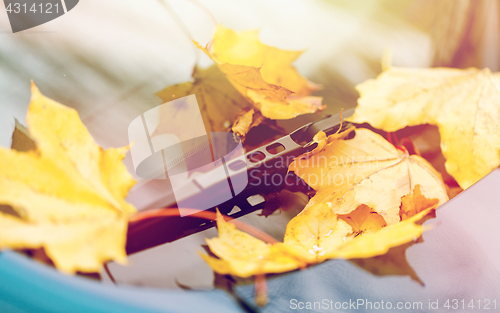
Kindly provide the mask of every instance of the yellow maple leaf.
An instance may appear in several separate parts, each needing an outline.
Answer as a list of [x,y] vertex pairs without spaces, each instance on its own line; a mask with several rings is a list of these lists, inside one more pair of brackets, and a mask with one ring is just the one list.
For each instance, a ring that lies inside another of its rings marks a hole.
[[[200,253],[203,259],[219,274],[228,274],[245,277],[270,273],[281,273],[305,267],[305,266],[320,263],[328,259],[339,258],[343,259],[360,258],[368,258],[384,254],[390,249],[412,241],[419,237],[424,229],[421,225],[416,224],[435,207],[427,208],[409,219],[393,225],[366,232],[355,232],[351,226],[337,215],[332,213],[331,204],[321,203],[305,209],[302,213],[291,220],[287,226],[284,242],[272,244],[267,243],[236,229],[236,227],[219,216],[217,223],[219,231],[219,237],[206,240],[210,250],[217,258]],[[377,228],[376,223],[370,223]]]
[[123,200],[135,182],[121,162],[128,148],[112,149],[104,150],[96,144],[80,120],[77,112],[42,95],[36,86],[32,83],[32,95],[26,118],[30,135],[37,147],[28,151],[19,151],[0,148],[0,203],[12,207],[16,214],[0,211],[0,248],[27,249],[43,248],[58,269],[66,273],[99,271],[103,262],[113,260],[123,264],[126,260],[125,245],[128,215],[135,212],[135,208]]
[[254,275],[269,273],[279,273],[293,270],[305,266],[309,263],[310,259],[304,259],[303,254],[293,247],[280,243],[272,244],[266,243],[244,232],[237,230],[234,224],[225,221],[218,211],[218,216],[217,221],[217,225],[219,233],[219,237],[206,240],[211,252],[220,258],[216,258],[200,253],[204,260],[219,274],[231,274],[242,277],[248,277]]
[[422,192],[427,198],[438,199],[440,205],[448,200],[445,188],[438,174],[428,162],[416,155],[409,155],[397,149],[378,134],[366,129],[356,129],[354,139],[334,140],[323,146],[322,150],[304,158],[298,157],[289,167],[289,171],[293,171],[309,185],[317,191],[315,196],[311,199],[306,208],[322,202],[331,202],[334,214],[348,214],[362,205],[366,205],[383,217],[386,222],[390,225],[400,222],[399,208],[402,196],[411,193],[415,185],[421,185]]
[[446,171],[465,189],[500,165],[500,79],[499,73],[492,73],[487,69],[482,70],[471,68],[465,70],[444,68],[418,69],[389,67],[375,79],[371,79],[357,86],[360,96],[355,113],[349,120],[356,123],[368,123],[377,128],[392,132],[408,126],[430,124],[438,126],[441,139],[441,149],[446,161]]
[[311,113],[323,108],[320,97],[308,96],[320,87],[304,79],[291,64],[301,55],[302,51],[286,51],[262,44],[259,39],[257,31],[246,31],[237,33],[218,24],[210,48],[204,47],[195,42],[194,43],[212,59],[234,87],[260,111],[264,117],[275,119],[289,119],[305,113]]

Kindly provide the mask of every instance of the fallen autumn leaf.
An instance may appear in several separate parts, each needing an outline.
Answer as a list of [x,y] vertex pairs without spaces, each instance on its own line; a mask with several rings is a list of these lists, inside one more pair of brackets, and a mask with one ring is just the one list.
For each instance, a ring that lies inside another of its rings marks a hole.
[[135,182],[121,162],[128,148],[104,150],[96,144],[80,120],[77,112],[42,95],[36,86],[32,83],[32,96],[27,115],[28,132],[36,144],[36,149],[23,152],[0,148],[0,203],[11,206],[18,216],[0,211],[0,248],[25,249],[33,249],[42,247],[58,269],[66,273],[99,271],[103,263],[112,260],[121,263],[126,263],[125,243],[128,220],[128,216],[136,211],[134,207],[123,200]]

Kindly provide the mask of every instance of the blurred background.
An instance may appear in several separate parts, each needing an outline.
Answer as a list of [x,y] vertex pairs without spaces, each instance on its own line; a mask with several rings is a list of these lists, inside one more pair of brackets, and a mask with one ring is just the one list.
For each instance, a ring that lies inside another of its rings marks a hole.
[[[305,51],[295,64],[301,75],[325,87],[316,94],[323,96],[327,109],[320,114],[310,114],[292,121],[298,126],[328,114],[337,114],[341,108],[354,108],[358,96],[355,85],[380,74],[383,51],[393,51],[393,66],[426,67],[446,66],[464,68],[471,66],[499,71],[500,65],[499,23],[500,3],[495,0],[330,0],[210,0],[168,0],[169,10],[157,0],[81,0],[75,8],[61,17],[40,26],[13,34],[3,4],[0,4],[0,145],[9,146],[15,118],[24,124],[30,96],[30,80],[34,81],[45,96],[78,110],[82,120],[98,143],[104,147],[128,145],[127,127],[136,116],[162,103],[154,94],[168,85],[188,81],[198,53],[201,67],[210,65],[210,60],[195,50],[186,30],[203,45],[208,42],[215,27],[214,20],[234,30],[260,29],[263,43],[283,49]],[[213,237],[217,232],[211,230],[182,241],[157,247],[132,256],[128,268],[113,264],[109,267],[119,282],[141,285],[177,288],[175,280],[191,286],[212,286],[213,274],[196,253],[206,236]],[[145,187],[147,182],[136,177],[139,182],[128,199],[140,209],[156,201],[157,193]],[[271,216],[263,229],[280,239],[286,222],[278,216]],[[131,161],[128,155],[124,162],[133,174]]]

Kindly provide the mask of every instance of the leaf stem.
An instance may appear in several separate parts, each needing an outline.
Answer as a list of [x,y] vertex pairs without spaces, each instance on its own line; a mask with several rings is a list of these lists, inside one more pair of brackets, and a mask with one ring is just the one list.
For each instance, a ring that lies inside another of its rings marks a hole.
[[268,302],[268,294],[267,283],[266,279],[265,274],[260,274],[255,276],[255,301],[257,305],[261,307],[265,306]]
[[109,277],[110,279],[113,283],[113,284],[117,285],[116,281],[110,271],[108,267],[107,263],[106,261],[103,265],[105,271]]
[[195,56],[195,60],[194,64],[195,64],[193,71],[193,75],[200,58],[200,52],[198,48],[193,45],[193,37],[192,37],[190,32],[186,25],[177,13],[170,5],[167,0],[158,0],[158,1],[168,12],[174,20],[175,22],[181,29],[185,34],[187,36],[188,36],[191,41],[190,43],[193,48]]

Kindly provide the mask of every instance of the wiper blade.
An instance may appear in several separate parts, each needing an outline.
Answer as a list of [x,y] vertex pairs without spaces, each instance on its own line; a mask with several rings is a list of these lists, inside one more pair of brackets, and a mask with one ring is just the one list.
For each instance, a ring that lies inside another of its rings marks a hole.
[[[340,122],[340,115],[334,115],[312,123],[307,124],[289,134],[263,146],[246,153],[243,157],[247,165],[240,170],[231,171],[231,181],[242,181],[236,175],[246,175],[248,182],[244,190],[229,200],[217,206],[221,212],[234,218],[246,215],[260,209],[264,208],[265,202],[255,203],[256,196],[279,191],[286,186],[288,165],[298,156],[315,148],[309,145],[312,141],[315,134],[322,131],[329,135],[335,133],[342,126],[343,130],[350,125]],[[130,223],[129,227],[127,245],[127,253],[133,253],[165,243],[174,241],[215,226],[215,222],[191,216],[179,217],[158,218]],[[216,197],[217,191],[227,178],[210,172],[197,175],[186,182],[186,186],[193,189],[192,197],[212,195]],[[275,182],[280,180],[280,184],[266,183],[265,177],[273,177]],[[343,112],[343,118],[350,117],[353,113],[353,109]],[[175,203],[164,203],[165,207],[173,207]],[[237,162],[229,162],[228,167]],[[215,207],[208,209],[215,212]]]

